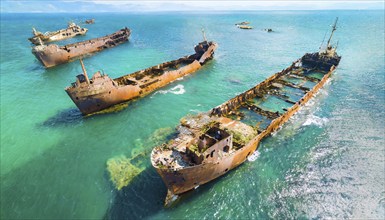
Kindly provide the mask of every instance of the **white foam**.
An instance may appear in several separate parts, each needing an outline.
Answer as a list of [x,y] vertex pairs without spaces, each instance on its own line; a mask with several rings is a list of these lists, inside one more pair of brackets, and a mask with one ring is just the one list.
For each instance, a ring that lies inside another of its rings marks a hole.
[[178,95],[184,94],[186,92],[183,85],[178,85],[168,90],[160,90],[155,93],[156,94],[158,93],[163,94],[172,93]]
[[317,103],[313,100],[315,99],[310,99],[304,106],[309,107],[314,106],[314,104]]
[[248,161],[253,162],[258,158],[260,154],[259,151],[254,151],[254,153],[247,157]]
[[309,115],[305,122],[304,121],[303,126],[314,125],[316,125],[320,127],[324,126],[329,120],[327,118],[323,118],[316,116],[312,114],[310,115]]

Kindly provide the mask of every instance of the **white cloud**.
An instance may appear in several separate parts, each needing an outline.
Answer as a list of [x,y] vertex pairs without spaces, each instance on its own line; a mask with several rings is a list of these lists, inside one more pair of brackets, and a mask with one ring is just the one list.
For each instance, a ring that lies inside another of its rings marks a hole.
[[[85,12],[89,11],[98,12],[137,12],[160,11],[218,11],[241,10],[325,10],[340,9],[344,10],[355,9],[384,9],[384,2],[376,0],[370,1],[346,0],[325,0],[327,1],[319,0],[314,1],[304,0],[299,0],[293,1],[289,0],[253,1],[247,1],[243,0],[239,1],[220,1],[216,0],[206,1],[194,0],[190,1],[172,0],[133,1],[121,0],[113,0],[111,1],[103,0],[35,0],[31,1],[23,0],[2,0],[0,7],[2,12],[34,12],[38,11],[49,12]],[[46,5],[52,5],[49,7]]]
[[[219,1],[215,0],[203,1],[187,1],[173,0],[163,1],[159,0],[151,1],[138,1],[116,0],[111,1],[101,0],[91,0],[90,2],[101,5],[119,6],[122,7],[134,5],[139,6],[144,9],[151,10],[180,10],[183,5],[186,10],[204,9],[202,10],[278,10],[283,10],[287,9],[292,10],[311,10],[334,9],[366,9],[371,7],[369,6],[377,7],[381,5],[383,6],[383,1],[369,1],[347,0],[342,1],[338,0],[334,1],[328,1],[318,0],[314,1],[306,0],[299,0],[295,1],[289,0],[254,1]],[[167,4],[168,8],[162,8],[163,4]]]

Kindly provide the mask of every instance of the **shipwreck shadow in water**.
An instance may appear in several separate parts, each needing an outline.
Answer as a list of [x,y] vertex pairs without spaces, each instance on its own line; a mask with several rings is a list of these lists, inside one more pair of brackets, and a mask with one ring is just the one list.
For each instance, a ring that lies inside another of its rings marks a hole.
[[30,73],[31,72],[36,72],[43,73],[47,70],[41,65],[40,65],[39,61],[35,60],[34,61],[33,63],[29,65],[25,68],[26,72]]
[[223,178],[232,178],[235,174],[236,170],[241,169],[241,167],[245,164],[241,164],[225,174],[200,186],[197,188],[186,192],[178,196],[177,200],[173,203],[170,205],[169,210],[180,207],[180,206],[196,202],[198,198],[199,197],[208,193],[214,186],[225,179]]
[[238,85],[244,85],[245,83],[240,79],[232,78],[230,78],[222,80],[231,84]]
[[167,190],[161,178],[152,167],[148,167],[133,179],[131,183],[127,186],[118,191],[117,189],[113,191],[114,194],[106,213],[103,219],[142,219],[149,216],[153,215],[163,209],[163,205],[164,199],[167,193]]
[[[114,195],[104,217],[105,220],[124,219],[141,219],[155,215],[161,211],[167,212],[184,205],[195,202],[198,197],[207,193],[220,181],[224,178],[228,176],[232,177],[237,169],[243,166],[238,166],[238,167],[218,178],[203,185],[196,189],[187,192],[179,196],[179,197],[170,207],[166,208],[164,206],[164,201],[167,193],[167,189],[162,180],[154,168],[148,167],[136,177],[133,180],[130,184],[119,191],[117,190],[113,190]],[[110,177],[106,172],[106,178]]]
[[[152,166],[149,160],[151,152],[154,147],[177,137],[177,132],[173,129],[169,127],[157,129],[144,144],[146,146],[154,146],[131,157],[129,162],[138,167],[146,167],[143,171],[133,178],[130,184],[120,190],[116,190],[115,187],[111,181],[109,181],[113,196],[106,213],[103,219],[141,219],[155,214],[164,209],[164,202],[167,193],[167,189],[160,176]],[[105,179],[110,180],[110,173],[106,170],[105,175]]]
[[96,117],[106,117],[110,115],[122,112],[125,110],[135,107],[136,106],[132,105],[136,99],[117,104],[101,111],[91,114],[85,116],[83,115],[82,114],[78,108],[71,108],[64,110],[60,111],[55,115],[47,119],[47,120],[40,124],[40,126],[45,127],[57,127],[77,124],[83,122],[88,119],[90,119]]
[[71,108],[59,112],[55,115],[49,118],[41,124],[41,126],[46,127],[57,127],[62,126],[71,125],[83,122],[85,119],[80,111],[76,108]]

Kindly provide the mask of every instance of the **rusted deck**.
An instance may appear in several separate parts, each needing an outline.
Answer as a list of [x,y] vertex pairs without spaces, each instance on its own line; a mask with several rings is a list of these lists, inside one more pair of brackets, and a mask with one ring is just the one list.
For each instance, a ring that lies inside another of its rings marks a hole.
[[257,85],[208,112],[182,119],[178,128],[179,136],[165,144],[154,148],[151,155],[152,164],[162,178],[168,189],[165,204],[172,203],[176,196],[199,186],[219,177],[243,163],[257,148],[262,139],[278,129],[310,99],[324,85],[339,63],[341,58],[336,52],[336,48],[330,45],[331,38],[336,28],[337,19],[336,19],[329,39],[325,48],[316,53],[306,54],[287,68],[273,75]]
[[214,52],[217,47],[217,43],[204,41],[198,44],[195,48],[195,54],[167,62],[114,79],[97,72],[89,79],[83,67],[84,73],[77,76],[77,81],[65,90],[82,113],[86,115],[108,111],[110,107],[120,103],[128,101],[132,99],[144,96],[153,91],[168,84],[181,77],[194,72],[202,67],[208,60],[212,59]]
[[151,157],[152,163],[166,184],[170,195],[175,195],[185,192],[220,176],[244,162],[257,148],[260,140],[277,130],[281,126],[311,98],[324,84],[336,67],[331,65],[329,72],[305,67],[299,59],[288,68],[270,77],[254,87],[206,113],[182,119],[179,128],[179,136],[168,143],[153,149]]

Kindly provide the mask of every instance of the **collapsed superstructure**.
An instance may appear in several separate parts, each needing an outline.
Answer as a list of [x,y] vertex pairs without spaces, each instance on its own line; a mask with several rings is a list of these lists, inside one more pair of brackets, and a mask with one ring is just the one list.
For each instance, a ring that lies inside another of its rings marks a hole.
[[32,28],[33,32],[32,30],[33,37],[29,38],[28,40],[32,42],[33,44],[37,45],[41,45],[45,43],[51,42],[58,41],[74,37],[80,35],[85,35],[88,30],[87,28],[83,28],[76,24],[72,22],[69,22],[67,28],[52,32],[48,32],[44,33],[44,34],[38,31],[34,28]]
[[[338,65],[341,57],[337,55],[335,48],[330,45],[331,35],[326,48],[316,53],[306,54],[287,68],[273,75],[257,85],[208,112],[183,118],[177,129],[179,133],[177,137],[162,145],[154,148],[151,154],[151,161],[153,166],[161,176],[168,190],[168,194],[166,198],[166,204],[172,202],[176,196],[199,186],[221,176],[241,164],[256,151],[259,143],[262,139],[278,129],[295,113],[322,87]],[[332,29],[332,35],[336,28],[337,19]]]
[[88,40],[67,45],[61,46],[54,44],[44,45],[44,44],[36,46],[32,48],[32,52],[39,61],[46,67],[52,67],[64,63],[66,63],[74,59],[85,55],[103,50],[107,48],[114,47],[127,41],[131,33],[130,29],[126,27],[112,34],[102,37]]
[[104,75],[97,71],[90,80],[83,65],[83,74],[78,75],[76,81],[70,86],[65,89],[67,93],[82,113],[84,115],[95,113],[120,103],[125,102],[138,97],[143,96],[157,89],[166,85],[179,78],[194,72],[199,69],[209,60],[213,58],[214,51],[218,47],[215,42],[205,40],[195,46],[195,54],[183,57],[176,60],[170,61],[114,79],[111,79],[108,75]]

